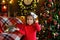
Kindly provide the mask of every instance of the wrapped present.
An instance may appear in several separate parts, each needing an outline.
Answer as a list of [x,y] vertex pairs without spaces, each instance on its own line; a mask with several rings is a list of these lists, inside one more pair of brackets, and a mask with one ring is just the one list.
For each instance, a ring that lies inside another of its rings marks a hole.
[[20,37],[18,35],[9,33],[0,33],[0,40],[20,40]]

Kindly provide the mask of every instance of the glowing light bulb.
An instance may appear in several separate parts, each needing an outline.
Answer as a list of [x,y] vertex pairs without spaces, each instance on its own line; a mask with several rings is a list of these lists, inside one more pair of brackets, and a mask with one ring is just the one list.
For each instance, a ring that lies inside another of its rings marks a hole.
[[5,6],[2,8],[6,9],[8,7]]
[[5,0],[3,0],[2,3],[5,3]]
[[8,3],[12,4],[14,1],[12,0]]

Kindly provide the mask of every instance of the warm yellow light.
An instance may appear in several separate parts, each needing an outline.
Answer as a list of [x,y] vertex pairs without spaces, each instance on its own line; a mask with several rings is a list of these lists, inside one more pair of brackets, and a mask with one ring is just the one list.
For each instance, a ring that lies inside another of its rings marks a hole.
[[18,2],[20,2],[19,0]]
[[9,3],[12,4],[11,0]]
[[2,3],[5,3],[5,0],[3,0]]
[[12,0],[8,3],[12,4],[14,1]]
[[4,6],[4,10],[5,9],[8,7]]
[[36,1],[39,3],[39,0]]

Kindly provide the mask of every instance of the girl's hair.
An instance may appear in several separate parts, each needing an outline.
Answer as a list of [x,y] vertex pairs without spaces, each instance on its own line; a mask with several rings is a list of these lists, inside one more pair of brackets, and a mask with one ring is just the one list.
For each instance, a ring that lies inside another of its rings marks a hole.
[[31,15],[30,11],[28,14],[27,12],[27,15],[25,17],[26,21],[25,19],[27,25],[27,18],[28,16],[32,16],[33,17],[33,20],[35,24],[35,20],[33,16],[34,15]]

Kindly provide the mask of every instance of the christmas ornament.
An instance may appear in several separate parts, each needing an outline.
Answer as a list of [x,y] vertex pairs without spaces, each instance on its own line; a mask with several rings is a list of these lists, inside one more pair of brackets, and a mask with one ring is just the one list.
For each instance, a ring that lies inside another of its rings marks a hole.
[[52,4],[47,4],[47,5],[50,9],[52,6]]
[[48,0],[48,2],[52,2],[52,0]]
[[23,0],[24,4],[27,5],[32,5],[30,4],[34,1],[32,0]]
[[47,13],[44,12],[42,16],[45,18],[47,17]]
[[2,6],[2,12],[6,12],[7,10],[7,6]]

